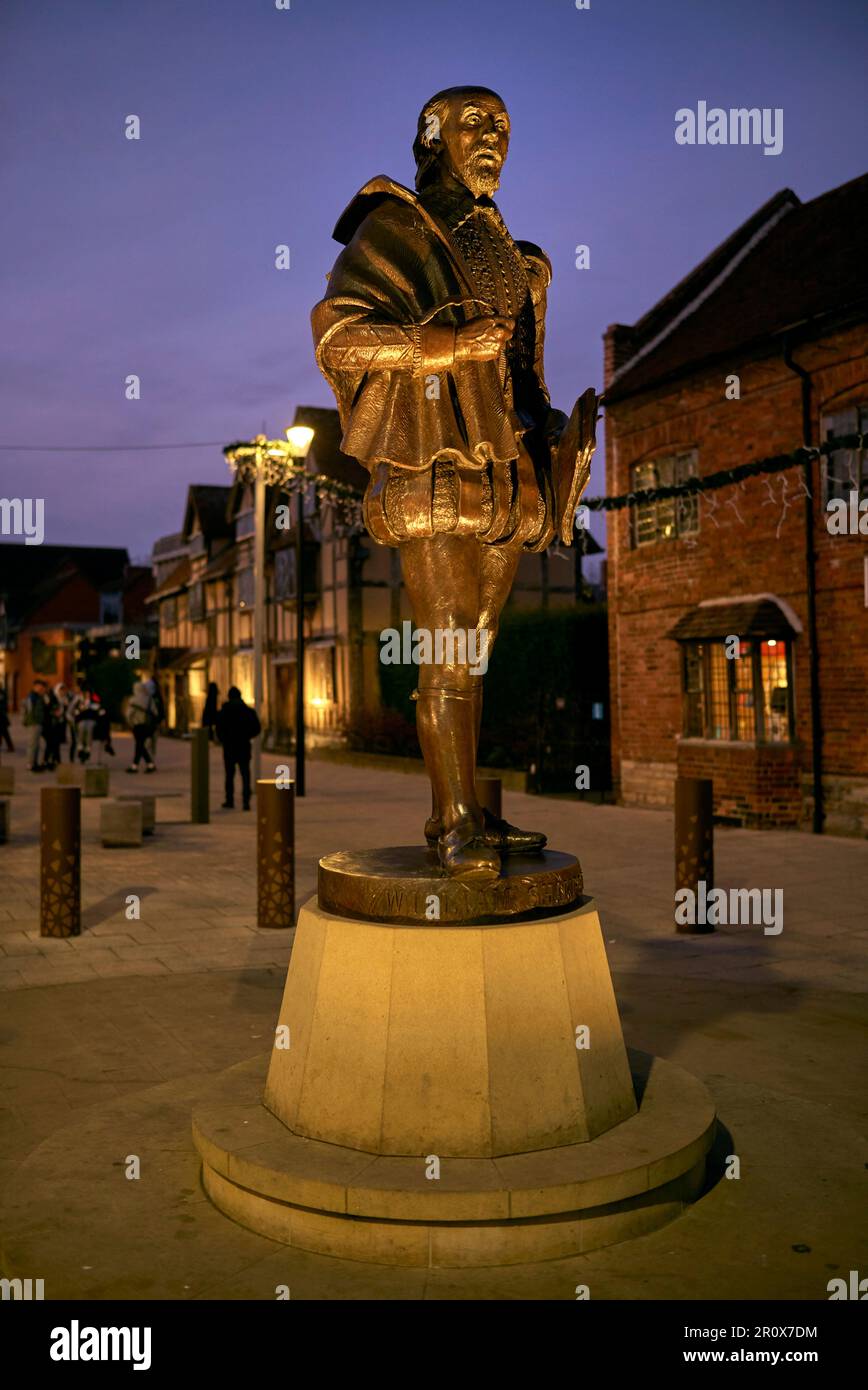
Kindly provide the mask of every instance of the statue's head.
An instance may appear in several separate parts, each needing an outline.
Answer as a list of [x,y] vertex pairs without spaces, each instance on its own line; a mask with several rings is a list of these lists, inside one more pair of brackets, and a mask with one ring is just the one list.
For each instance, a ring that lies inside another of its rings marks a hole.
[[498,189],[501,170],[507,155],[510,130],[509,116],[502,99],[488,88],[464,86],[445,89],[428,100],[420,113],[413,150],[417,166],[416,187],[420,190],[451,172],[476,196],[491,195]]

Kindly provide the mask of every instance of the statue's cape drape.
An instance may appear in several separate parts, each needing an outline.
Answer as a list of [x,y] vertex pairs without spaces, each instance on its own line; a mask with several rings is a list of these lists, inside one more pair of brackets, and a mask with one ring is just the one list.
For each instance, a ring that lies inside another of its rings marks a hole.
[[313,310],[312,323],[318,362],[336,397],[343,430],[342,450],[370,469],[383,460],[414,470],[428,469],[436,458],[458,457],[482,467],[489,461],[504,462],[517,457],[517,440],[527,428],[505,398],[496,361],[461,363],[438,374],[439,398],[431,398],[432,387],[423,373],[393,370],[331,371],[323,359],[322,350],[334,329],[360,319],[408,324],[458,325],[492,311],[473,297],[474,287],[445,229],[414,193],[382,175],[366,184],[339,220],[334,237],[347,243],[330,274],[326,296]]

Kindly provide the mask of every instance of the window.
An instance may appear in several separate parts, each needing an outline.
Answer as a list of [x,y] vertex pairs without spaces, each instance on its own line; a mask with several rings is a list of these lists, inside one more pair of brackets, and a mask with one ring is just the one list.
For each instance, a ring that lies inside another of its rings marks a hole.
[[309,702],[315,707],[321,707],[335,702],[335,650],[333,646],[309,648],[307,652],[306,674],[309,685]]
[[191,620],[198,623],[204,621],[205,617],[205,601],[204,586],[202,582],[197,582],[192,585],[189,591],[189,615]]
[[683,643],[684,737],[754,743],[788,743],[793,738],[792,670],[790,642],[779,638],[759,639],[739,640],[739,657],[728,657],[724,639]]
[[275,598],[282,600],[294,597],[296,592],[295,573],[295,551],[288,547],[276,552],[274,568],[274,590]]
[[[631,508],[632,532],[632,543],[634,547],[663,540],[676,538],[698,532],[698,497],[693,494],[650,501]],[[681,484],[697,474],[697,451],[691,450],[650,462],[633,465],[632,472],[632,491],[638,491]]]
[[31,663],[33,671],[40,675],[52,675],[57,674],[57,648],[35,635],[31,641]]
[[120,592],[102,592],[100,596],[100,625],[107,625],[117,624],[121,621],[122,597]]
[[[835,498],[849,501],[850,492],[857,491],[860,501],[868,497],[868,458],[865,450],[840,449],[824,457],[824,505]],[[868,433],[868,404],[838,412],[825,417],[823,421],[823,441],[851,434]]]
[[254,573],[252,568],[248,568],[239,571],[236,576],[237,594],[237,601],[239,608],[253,608],[255,597]]

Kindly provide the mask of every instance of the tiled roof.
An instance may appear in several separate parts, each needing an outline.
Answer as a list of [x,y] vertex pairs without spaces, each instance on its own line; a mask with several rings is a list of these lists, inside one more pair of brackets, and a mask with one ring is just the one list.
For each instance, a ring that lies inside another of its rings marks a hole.
[[189,584],[191,569],[189,557],[185,557],[170,573],[163,582],[149,597],[146,602],[151,603],[183,590]]
[[865,228],[868,223],[868,175],[864,175],[804,204],[788,189],[774,197],[625,333],[634,354],[615,374],[605,393],[609,403],[689,371],[706,360],[732,357],[808,321],[832,320],[851,314],[855,319],[868,315],[868,279],[865,272]]

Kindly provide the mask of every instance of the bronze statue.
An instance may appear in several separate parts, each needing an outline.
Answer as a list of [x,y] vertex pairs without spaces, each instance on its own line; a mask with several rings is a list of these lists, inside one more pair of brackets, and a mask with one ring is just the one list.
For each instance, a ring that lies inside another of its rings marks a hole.
[[[456,87],[439,92],[423,106],[413,147],[417,169],[415,193],[383,175],[367,182],[340,218],[333,236],[345,246],[329,277],[327,295],[311,313],[318,363],[335,393],[344,431],[342,449],[370,470],[363,517],[373,540],[398,547],[416,629],[486,634],[489,653],[522,551],[544,550],[556,535],[570,544],[575,508],[589,475],[597,400],[591,389],[577,402],[571,419],[552,408],[543,373],[544,320],[551,265],[541,248],[511,237],[493,199],[509,146],[510,120],[502,99],[486,88]],[[447,875],[483,885],[498,878],[501,854],[542,850],[546,837],[482,813],[475,791],[476,754],[482,706],[482,676],[456,643],[443,662],[421,666],[416,710],[418,736],[433,792],[433,811],[424,831]]]

